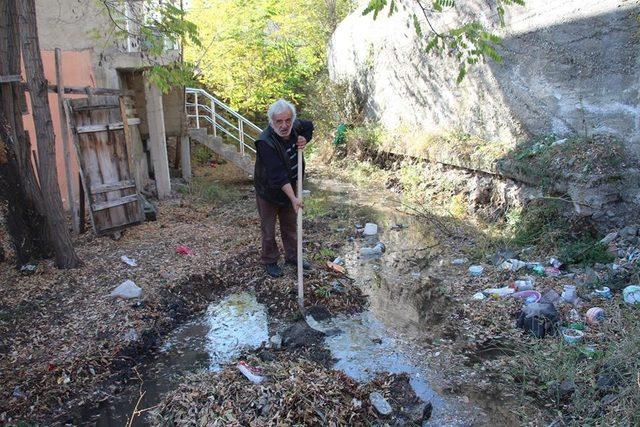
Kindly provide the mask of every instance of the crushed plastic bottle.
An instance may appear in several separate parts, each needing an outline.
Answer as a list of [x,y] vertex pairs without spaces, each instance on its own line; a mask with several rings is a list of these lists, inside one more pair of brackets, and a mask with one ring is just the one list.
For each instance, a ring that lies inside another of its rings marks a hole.
[[121,257],[121,261],[130,266],[135,267],[137,266],[137,261],[134,259],[127,257],[129,256],[124,255],[122,256]]
[[373,247],[364,247],[360,248],[360,256],[367,257],[369,257],[378,256],[385,252],[386,248],[384,244],[380,242],[379,242]]
[[259,384],[264,380],[263,376],[259,375],[259,370],[256,368],[251,366],[244,361],[240,361],[237,365],[237,367],[244,376],[248,379],[255,384]]

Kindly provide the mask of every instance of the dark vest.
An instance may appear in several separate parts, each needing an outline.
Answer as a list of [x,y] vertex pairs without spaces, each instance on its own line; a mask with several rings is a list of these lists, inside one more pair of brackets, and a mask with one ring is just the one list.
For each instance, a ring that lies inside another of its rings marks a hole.
[[[290,200],[280,187],[274,188],[269,185],[266,168],[261,159],[259,154],[257,154],[254,172],[254,185],[258,196],[271,203],[281,206],[286,206],[291,204]],[[262,141],[274,149],[278,156],[282,161],[286,168],[292,185],[295,192],[295,182],[293,179],[294,175],[289,157],[286,152],[286,148],[270,125],[259,135],[255,142],[257,148],[258,141]],[[298,136],[296,122],[292,128],[290,139],[291,137],[295,142]]]

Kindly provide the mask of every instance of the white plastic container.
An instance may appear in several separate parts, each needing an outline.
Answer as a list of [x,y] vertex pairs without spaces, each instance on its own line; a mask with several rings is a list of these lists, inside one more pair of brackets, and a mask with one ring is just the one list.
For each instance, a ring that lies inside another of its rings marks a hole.
[[363,235],[368,236],[372,236],[377,234],[378,232],[378,227],[376,224],[372,223],[366,223],[364,228]]
[[478,265],[471,265],[468,270],[471,275],[476,277],[481,276],[484,270],[484,269],[482,266]]
[[564,290],[561,295],[562,299],[567,302],[572,303],[574,302],[577,296],[576,293],[576,286],[572,285],[564,285]]

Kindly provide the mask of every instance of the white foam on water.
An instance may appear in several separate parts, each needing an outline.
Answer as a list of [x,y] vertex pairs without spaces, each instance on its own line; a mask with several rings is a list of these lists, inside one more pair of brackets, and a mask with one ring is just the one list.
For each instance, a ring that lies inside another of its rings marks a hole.
[[219,370],[221,364],[228,363],[238,356],[245,349],[252,349],[257,348],[269,339],[267,313],[266,309],[263,304],[258,303],[254,295],[247,293],[239,293],[228,296],[219,302],[208,307],[206,315],[206,321],[210,327],[206,337],[205,348],[210,356],[210,370]]

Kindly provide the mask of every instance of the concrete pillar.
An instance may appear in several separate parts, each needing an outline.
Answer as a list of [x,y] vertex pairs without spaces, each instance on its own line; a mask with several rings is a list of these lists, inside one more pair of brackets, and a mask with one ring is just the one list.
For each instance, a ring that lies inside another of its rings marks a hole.
[[187,136],[182,136],[180,144],[181,148],[181,162],[182,176],[185,181],[189,182],[191,179],[191,164],[190,159],[191,155],[190,148],[190,138]]
[[154,172],[157,190],[159,199],[167,199],[170,195],[171,189],[167,149],[162,98],[162,94],[158,87],[146,78],[144,82],[147,117],[149,132],[149,147],[154,167]]

